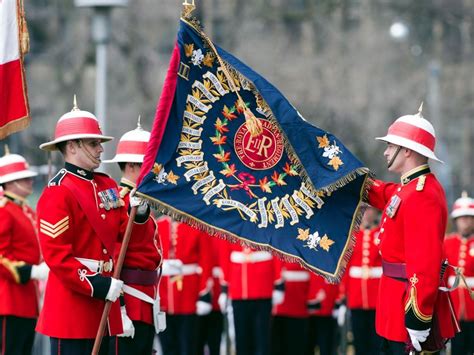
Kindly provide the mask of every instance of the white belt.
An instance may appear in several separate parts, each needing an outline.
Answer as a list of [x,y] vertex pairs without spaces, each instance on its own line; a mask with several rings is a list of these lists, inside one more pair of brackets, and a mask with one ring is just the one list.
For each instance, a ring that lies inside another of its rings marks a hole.
[[[153,320],[155,328],[156,333],[165,330],[160,328],[160,323],[159,319],[160,311],[160,299],[158,294],[155,300],[143,292],[127,285],[123,285],[123,291],[128,294],[141,300],[145,302],[153,305]],[[166,323],[164,326],[166,327]]]
[[216,266],[212,268],[212,276],[215,278],[221,278],[222,276],[222,271],[221,267]]
[[248,253],[234,251],[231,253],[230,260],[235,263],[253,262],[251,263],[259,262],[268,261],[272,259],[272,255],[268,252],[264,251],[259,251]]
[[182,267],[182,275],[188,275],[197,274],[201,274],[202,270],[202,268],[196,263],[192,263],[194,264],[184,264]]
[[[467,284],[470,288],[474,288],[474,277],[465,277],[466,282]],[[456,276],[449,276],[448,281],[449,288],[450,287],[452,287],[455,281]]]
[[365,267],[351,266],[349,270],[349,276],[353,278],[380,278],[382,275],[382,267]]
[[284,270],[283,272],[282,270],[282,277],[285,281],[300,282],[308,281],[310,278],[310,276],[309,272],[305,271]]
[[93,259],[83,258],[76,257],[75,259],[79,261],[82,265],[86,266],[91,272],[103,273],[104,272],[111,272],[113,269],[113,261],[111,258],[109,261],[97,260]]

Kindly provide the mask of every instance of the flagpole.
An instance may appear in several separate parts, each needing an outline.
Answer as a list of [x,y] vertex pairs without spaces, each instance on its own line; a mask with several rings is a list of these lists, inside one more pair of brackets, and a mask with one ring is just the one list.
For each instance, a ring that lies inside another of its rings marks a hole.
[[[137,206],[133,206],[131,210],[125,233],[121,247],[119,256],[115,266],[113,277],[119,280],[129,242],[133,228],[133,222],[135,218],[137,211]],[[105,328],[112,304],[112,301],[106,301],[102,316],[92,351],[92,355],[98,355],[100,348]]]

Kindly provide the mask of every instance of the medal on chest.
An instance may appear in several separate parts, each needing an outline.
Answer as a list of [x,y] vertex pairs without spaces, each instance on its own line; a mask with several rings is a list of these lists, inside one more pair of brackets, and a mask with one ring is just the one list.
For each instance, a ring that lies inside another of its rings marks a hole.
[[401,203],[401,198],[397,195],[393,195],[391,199],[389,204],[386,209],[386,215],[391,218],[394,218]]
[[99,197],[101,201],[100,208],[105,208],[108,212],[108,210],[117,208],[121,206],[121,201],[120,196],[117,189],[115,188],[109,188],[109,189],[98,192]]

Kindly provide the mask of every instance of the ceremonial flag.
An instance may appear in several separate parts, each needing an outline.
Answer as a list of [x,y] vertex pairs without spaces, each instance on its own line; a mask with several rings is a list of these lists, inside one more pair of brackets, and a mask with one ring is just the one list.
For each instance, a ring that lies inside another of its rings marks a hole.
[[30,121],[25,74],[23,64],[23,56],[28,50],[28,38],[22,0],[0,0],[0,139],[4,138],[10,134],[21,130],[27,127]]
[[367,189],[368,171],[335,136],[308,123],[277,89],[262,77],[229,53],[213,44],[202,31],[198,23],[190,18],[182,18],[177,40],[160,100],[139,181],[138,194],[148,199],[161,211],[214,235],[240,242],[258,249],[268,250],[287,260],[295,261],[333,281],[338,281],[352,250],[353,237],[358,227],[362,199]]

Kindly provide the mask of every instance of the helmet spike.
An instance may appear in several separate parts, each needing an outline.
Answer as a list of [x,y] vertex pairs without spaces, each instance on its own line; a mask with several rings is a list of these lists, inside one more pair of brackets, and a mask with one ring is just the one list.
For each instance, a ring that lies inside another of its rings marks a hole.
[[4,154],[5,156],[10,154],[10,152],[9,148],[7,144],[4,145],[5,154]]
[[461,197],[463,198],[467,198],[468,196],[468,195],[467,191],[463,190],[465,191],[462,191]]
[[422,113],[423,109],[423,106],[424,102],[422,101],[419,107],[418,112],[416,115],[416,116],[421,117],[423,117]]
[[142,129],[141,122],[141,115],[138,116],[137,125],[137,129]]
[[73,101],[73,107],[71,111],[79,111],[80,109],[78,107],[77,103],[77,99],[76,94],[74,94]]

